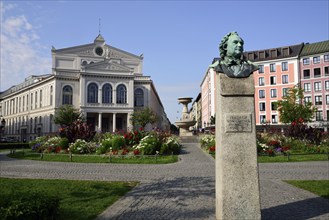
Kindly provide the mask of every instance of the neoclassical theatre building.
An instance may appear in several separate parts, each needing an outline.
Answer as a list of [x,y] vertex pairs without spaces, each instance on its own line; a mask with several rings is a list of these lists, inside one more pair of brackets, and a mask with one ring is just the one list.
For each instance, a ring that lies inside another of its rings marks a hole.
[[52,73],[47,75],[29,76],[24,82],[14,86],[0,93],[1,136],[14,137],[21,140],[32,140],[38,136],[50,134],[58,131],[58,126],[53,123],[54,116],[59,107],[67,104],[72,105],[81,111],[93,129],[99,132],[113,132],[119,130],[129,130],[133,128],[130,121],[131,114],[140,108],[149,107],[158,115],[158,121],[152,126],[164,130],[170,129],[170,123],[165,113],[163,106],[150,76],[143,76],[143,55],[138,56],[106,44],[104,38],[99,34],[93,43],[61,49],[52,48]]

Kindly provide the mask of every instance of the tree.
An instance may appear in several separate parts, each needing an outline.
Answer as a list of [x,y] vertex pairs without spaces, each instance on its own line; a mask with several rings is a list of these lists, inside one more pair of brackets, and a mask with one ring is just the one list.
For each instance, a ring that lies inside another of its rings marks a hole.
[[287,96],[285,96],[277,103],[278,107],[278,110],[280,114],[280,122],[284,123],[288,123],[297,122],[300,120],[307,122],[311,121],[317,109],[317,108],[313,106],[311,102],[302,103],[304,99],[303,89],[299,88],[299,84],[288,90]]
[[134,112],[131,116],[130,120],[133,126],[134,124],[134,126],[138,125],[144,128],[148,123],[152,124],[156,122],[157,120],[157,116],[151,108],[147,107],[146,107],[142,109]]
[[59,124],[61,126],[69,126],[74,122],[80,120],[80,121],[84,121],[84,118],[80,112],[71,105],[62,105],[56,113],[54,117],[54,122],[55,124]]

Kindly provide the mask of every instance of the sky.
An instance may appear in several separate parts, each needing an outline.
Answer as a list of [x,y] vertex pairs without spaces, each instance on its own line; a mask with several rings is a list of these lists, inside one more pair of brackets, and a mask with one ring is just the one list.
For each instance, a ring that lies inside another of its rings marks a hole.
[[57,49],[92,43],[100,31],[107,44],[136,55],[144,54],[143,69],[144,75],[151,76],[169,119],[173,123],[181,118],[182,105],[177,102],[177,97],[191,97],[195,99],[200,91],[200,85],[209,65],[215,57],[219,57],[218,46],[223,36],[232,31],[237,31],[245,43],[244,50],[248,51],[266,49],[291,45],[307,42],[311,43],[329,40],[329,0],[291,1],[287,0],[229,1],[192,1],[184,0],[170,1],[73,1],[17,1],[1,0],[0,15],[1,19],[0,58],[0,91],[4,91],[12,86],[23,82],[25,78],[31,75],[47,74],[51,73],[51,51],[52,45]]

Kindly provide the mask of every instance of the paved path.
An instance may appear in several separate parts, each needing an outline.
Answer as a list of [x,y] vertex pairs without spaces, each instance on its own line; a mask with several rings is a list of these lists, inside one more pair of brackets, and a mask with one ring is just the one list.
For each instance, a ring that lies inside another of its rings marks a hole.
[[[63,179],[99,180],[106,181],[139,181],[140,184],[100,215],[98,219],[131,219],[135,220],[174,219],[215,219],[215,168],[214,159],[201,151],[197,144],[184,144],[184,151],[179,162],[174,164],[160,165],[140,165],[106,164],[63,163],[20,160],[14,160],[0,154],[0,177]],[[329,219],[329,201],[303,190],[294,187],[282,181],[286,179],[329,179],[329,162],[304,162],[302,163],[275,163],[259,165],[262,215],[262,219]]]

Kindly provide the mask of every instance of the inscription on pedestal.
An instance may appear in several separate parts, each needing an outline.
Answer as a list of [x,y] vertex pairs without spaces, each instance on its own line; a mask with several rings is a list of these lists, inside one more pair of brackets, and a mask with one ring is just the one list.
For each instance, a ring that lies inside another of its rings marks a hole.
[[235,133],[248,132],[252,132],[252,125],[251,118],[251,114],[225,114],[225,133],[231,132]]

